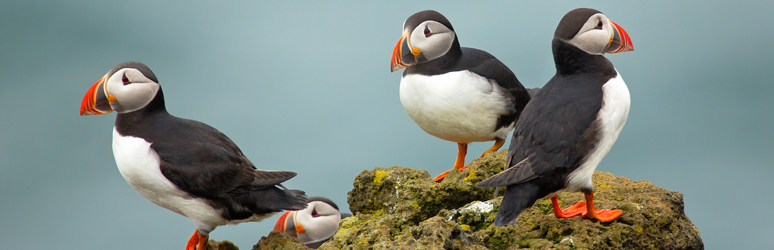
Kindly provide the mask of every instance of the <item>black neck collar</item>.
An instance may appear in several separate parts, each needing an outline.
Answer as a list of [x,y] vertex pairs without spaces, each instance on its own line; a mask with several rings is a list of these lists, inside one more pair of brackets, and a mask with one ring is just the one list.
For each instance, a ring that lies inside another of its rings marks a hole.
[[141,123],[148,117],[160,114],[168,114],[166,110],[162,89],[159,87],[157,94],[149,104],[138,110],[132,112],[117,114],[115,126],[118,132],[123,135],[132,135],[134,128],[138,128],[139,123]]
[[558,75],[567,75],[583,73],[604,74],[616,75],[617,74],[614,67],[611,62],[602,55],[592,55],[560,39],[554,38],[552,45],[554,60]]

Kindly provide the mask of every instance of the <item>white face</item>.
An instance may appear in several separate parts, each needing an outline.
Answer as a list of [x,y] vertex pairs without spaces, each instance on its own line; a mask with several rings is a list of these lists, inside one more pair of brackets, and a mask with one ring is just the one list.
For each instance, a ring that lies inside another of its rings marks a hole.
[[420,24],[412,31],[410,31],[409,46],[420,50],[421,54],[417,56],[417,62],[419,63],[432,60],[442,56],[448,52],[452,45],[456,36],[455,32],[454,32],[439,22],[429,20]]
[[112,95],[116,100],[109,103],[113,110],[119,113],[126,113],[138,110],[144,107],[152,101],[161,86],[144,75],[138,70],[133,68],[122,68],[107,78],[106,86],[108,95]]
[[574,45],[584,51],[590,54],[600,55],[604,54],[613,36],[614,29],[612,24],[605,15],[599,13],[591,16],[572,39],[566,42]]
[[332,236],[337,232],[341,216],[340,212],[337,209],[326,203],[321,201],[315,201],[308,203],[308,207],[297,212],[295,222],[302,225],[306,232],[298,234],[298,239],[305,243],[311,243],[326,239]]

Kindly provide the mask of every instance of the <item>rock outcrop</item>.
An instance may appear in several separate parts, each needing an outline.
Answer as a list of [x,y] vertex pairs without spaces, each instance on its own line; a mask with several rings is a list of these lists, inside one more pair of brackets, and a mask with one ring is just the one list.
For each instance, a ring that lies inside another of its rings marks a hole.
[[[503,170],[506,154],[505,150],[476,160],[465,171],[452,171],[442,183],[434,183],[427,171],[401,167],[379,168],[363,171],[354,179],[353,188],[348,194],[348,200],[353,216],[342,220],[339,230],[330,241],[322,245],[319,249],[573,249],[704,249],[698,230],[684,213],[683,195],[678,192],[660,188],[647,181],[634,181],[599,171],[594,173],[595,203],[598,209],[618,208],[624,211],[622,216],[608,223],[579,218],[561,219],[554,217],[551,204],[549,199],[540,200],[532,207],[523,211],[513,225],[502,227],[492,225],[502,197],[493,198],[494,189],[476,188],[475,184]],[[269,236],[261,238],[252,250],[275,249],[308,249],[295,238],[273,231]],[[567,207],[584,198],[581,193],[560,193],[559,198],[562,207]],[[218,242],[210,240],[210,250],[226,250],[237,249],[231,242],[225,241]]]
[[[634,181],[603,172],[595,172],[593,180],[596,193],[595,202],[598,209],[618,208],[623,210],[625,214],[608,224],[580,218],[560,219],[554,217],[549,199],[540,200],[532,207],[522,212],[513,226],[497,227],[492,223],[502,197],[492,199],[494,190],[477,188],[474,184],[503,170],[505,155],[504,150],[474,161],[465,171],[452,171],[442,183],[434,183],[426,171],[401,167],[379,168],[364,171],[355,178],[353,190],[348,193],[348,202],[354,215],[342,221],[338,233],[319,249],[581,249],[704,249],[698,230],[684,213],[683,194],[660,188],[647,181]],[[583,199],[582,193],[560,193],[559,199],[563,208]]]

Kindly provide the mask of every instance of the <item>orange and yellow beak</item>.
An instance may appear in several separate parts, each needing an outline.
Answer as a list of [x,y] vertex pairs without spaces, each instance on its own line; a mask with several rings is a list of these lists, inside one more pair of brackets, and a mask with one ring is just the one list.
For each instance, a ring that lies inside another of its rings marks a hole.
[[295,217],[298,211],[288,211],[282,214],[282,215],[275,224],[273,231],[278,231],[289,235],[297,238],[299,233],[303,233],[306,231],[302,225],[295,223],[296,219]]
[[617,24],[609,20],[613,28],[613,34],[610,39],[608,46],[605,52],[610,53],[617,53],[622,52],[633,51],[633,45],[629,36],[627,32]]
[[403,34],[393,50],[391,62],[391,72],[417,64],[415,56],[421,54],[420,50],[415,48],[411,49],[409,38],[410,35],[408,31],[403,33]]
[[107,94],[106,83],[108,75],[105,75],[90,88],[84,97],[81,104],[80,114],[81,116],[88,115],[98,115],[105,114],[109,113],[113,111],[111,107],[109,102],[117,101],[114,96]]

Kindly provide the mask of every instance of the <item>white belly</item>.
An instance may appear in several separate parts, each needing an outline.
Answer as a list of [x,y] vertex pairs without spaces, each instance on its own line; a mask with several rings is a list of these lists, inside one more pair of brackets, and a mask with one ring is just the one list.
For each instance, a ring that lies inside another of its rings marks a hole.
[[617,139],[627,119],[630,107],[630,95],[627,87],[619,74],[603,85],[603,105],[597,117],[600,123],[599,134],[600,140],[595,147],[586,158],[586,161],[575,171],[570,174],[568,180],[568,191],[579,191],[583,188],[591,189],[593,187],[592,180],[593,171],[610,150]]
[[230,222],[223,218],[220,212],[209,205],[205,199],[193,197],[179,188],[171,182],[160,172],[160,159],[157,153],[150,147],[150,143],[141,138],[120,135],[114,128],[113,135],[113,151],[118,169],[127,182],[140,194],[155,204],[192,219],[201,233],[206,234],[217,226],[228,224],[233,224],[245,221],[257,221],[272,214],[260,217],[255,216],[244,220]]
[[425,132],[442,139],[462,143],[492,140],[496,138],[506,138],[509,131],[513,129],[513,125],[494,131],[499,116],[508,114],[508,101],[506,92],[494,82],[490,82],[485,78],[466,71],[459,71],[436,76],[408,75],[403,77],[400,86],[400,97],[402,105],[408,114]]

